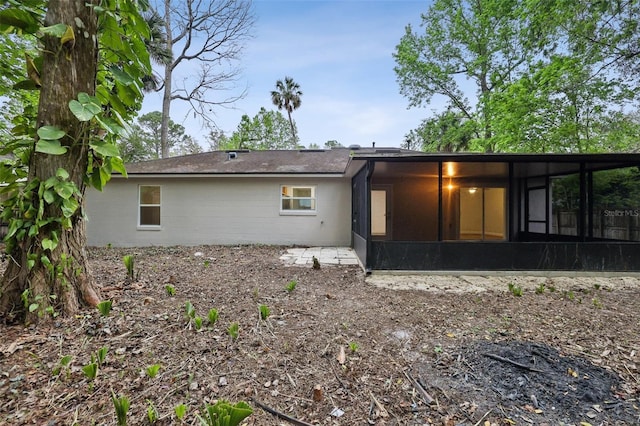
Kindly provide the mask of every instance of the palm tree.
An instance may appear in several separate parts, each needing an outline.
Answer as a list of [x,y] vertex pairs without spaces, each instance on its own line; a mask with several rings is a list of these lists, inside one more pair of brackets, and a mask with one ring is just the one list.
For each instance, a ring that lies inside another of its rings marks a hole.
[[279,110],[286,109],[294,142],[298,140],[295,131],[295,127],[291,115],[292,111],[299,108],[301,104],[301,100],[302,92],[298,83],[297,83],[290,77],[285,77],[284,82],[281,80],[276,81],[276,90],[271,92],[271,98],[273,103]]
[[[150,36],[145,42],[147,49],[153,62],[159,65],[166,66],[170,65],[173,59],[173,53],[167,46],[167,37],[164,25],[164,21],[160,15],[154,10],[144,16],[150,31]],[[160,91],[165,84],[159,75],[153,74],[143,77],[144,88],[145,92]]]

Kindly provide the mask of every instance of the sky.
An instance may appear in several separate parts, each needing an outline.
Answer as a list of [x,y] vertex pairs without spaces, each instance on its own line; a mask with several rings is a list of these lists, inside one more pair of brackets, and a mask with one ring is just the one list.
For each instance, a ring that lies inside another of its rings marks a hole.
[[[296,123],[301,144],[307,147],[313,143],[322,147],[328,140],[337,140],[341,145],[380,146],[399,147],[406,134],[430,114],[430,110],[425,108],[408,108],[408,100],[400,95],[394,70],[395,62],[392,56],[408,24],[417,29],[420,23],[420,14],[426,12],[429,2],[424,0],[255,0],[253,4],[256,23],[238,64],[242,72],[236,84],[238,94],[245,88],[248,94],[229,108],[220,107],[214,110],[216,125],[229,136],[237,127],[243,114],[254,117],[262,107],[275,110],[270,95],[277,80],[289,75],[299,84],[303,93],[301,107],[292,114]],[[207,148],[206,136],[208,132],[192,114],[188,114],[187,104],[174,101],[171,106],[171,120],[185,125],[186,131]],[[146,94],[141,113],[161,110],[161,94]],[[176,72],[189,73],[188,68]]]

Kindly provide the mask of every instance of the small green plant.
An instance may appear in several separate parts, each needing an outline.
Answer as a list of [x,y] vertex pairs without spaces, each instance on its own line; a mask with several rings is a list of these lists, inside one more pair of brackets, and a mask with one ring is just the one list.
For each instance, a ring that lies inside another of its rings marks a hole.
[[53,375],[58,376],[64,371],[66,371],[66,375],[68,379],[70,372],[70,364],[73,358],[71,355],[66,355],[61,358],[58,365],[53,369]]
[[96,362],[92,362],[82,367],[82,371],[87,378],[92,381],[96,378],[98,371],[98,365]]
[[147,420],[148,420],[150,424],[155,424],[157,421],[159,416],[157,410],[153,404],[152,400],[147,400],[148,405],[147,410]]
[[130,405],[129,399],[125,396],[116,397],[115,392],[114,394],[112,390],[112,399],[116,413],[117,421],[118,426],[126,426],[127,422],[127,415]]
[[313,263],[312,268],[315,270],[319,270],[321,267],[319,260],[314,256],[313,255],[312,260]]
[[597,298],[593,298],[592,301],[593,304],[595,308],[600,309],[604,306],[603,305],[601,301]]
[[195,414],[202,426],[239,426],[244,419],[252,414],[253,410],[246,402],[241,401],[233,405],[229,402],[224,400],[220,400],[214,405],[206,404],[202,418],[199,414]]
[[518,297],[522,296],[523,292],[522,288],[512,283],[509,283],[508,286],[509,290],[514,296]]
[[180,404],[176,406],[175,405],[174,410],[176,416],[179,421],[183,421],[187,411],[187,405],[183,404]]
[[294,291],[297,285],[297,281],[293,280],[292,280],[286,285],[285,290],[289,293],[290,293]]
[[601,285],[597,283],[595,284],[594,285],[594,289],[596,290],[600,290],[601,286]]
[[349,344],[349,348],[352,353],[356,353],[358,351],[359,347],[359,345],[355,342],[350,342]]
[[573,300],[575,299],[575,295],[573,291],[571,290],[569,291],[565,291],[564,293],[564,297],[565,297],[569,300]]
[[105,300],[100,302],[96,305],[100,313],[103,317],[107,317],[109,315],[112,308],[112,301],[110,300]]
[[185,302],[185,314],[188,320],[191,320],[195,318],[196,314],[194,306],[192,305],[190,301],[186,301],[188,302]]
[[232,322],[229,326],[227,330],[227,334],[231,337],[231,339],[235,341],[238,338],[239,334],[239,326],[237,322]]
[[154,364],[147,367],[146,366],[145,372],[148,377],[152,379],[156,377],[161,367],[161,364]]
[[443,349],[441,345],[436,345],[434,348],[434,352],[437,354],[439,354],[443,352]]
[[134,280],[135,278],[134,261],[134,256],[132,255],[125,255],[123,258],[123,262],[127,271],[127,276],[130,280]]
[[96,353],[96,355],[95,360],[93,356],[92,357],[92,362],[98,361],[97,362],[100,367],[101,366],[105,363],[107,354],[108,352],[108,346],[104,346],[99,349]]
[[212,326],[217,322],[219,314],[217,309],[213,308],[211,308],[208,313],[208,321],[210,326]]
[[207,260],[209,259],[203,261],[205,262],[203,263],[205,268],[208,268],[211,264],[211,260]]
[[259,307],[260,317],[262,320],[266,320],[270,315],[270,309],[267,305],[261,304]]
[[174,286],[169,284],[165,286],[165,289],[168,296],[175,296],[176,292],[176,290]]
[[535,293],[538,294],[543,294],[545,290],[546,287],[544,283],[542,283],[536,288]]
[[197,315],[194,319],[194,324],[197,331],[201,330],[203,325],[203,321],[202,317],[198,316]]

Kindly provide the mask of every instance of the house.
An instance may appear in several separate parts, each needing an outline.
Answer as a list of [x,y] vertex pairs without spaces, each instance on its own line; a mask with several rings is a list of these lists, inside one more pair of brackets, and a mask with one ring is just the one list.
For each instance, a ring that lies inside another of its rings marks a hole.
[[86,195],[88,245],[151,246],[218,244],[255,244],[326,246],[349,246],[351,241],[350,228],[351,195],[350,180],[344,173],[349,160],[349,149],[331,150],[298,150],[213,152],[127,164],[128,179],[116,174],[101,193],[91,189]]
[[122,246],[219,244],[352,245],[366,270],[435,270],[448,271],[491,270],[640,271],[640,154],[519,154],[425,153],[398,149],[353,147],[327,150],[213,152],[128,165],[128,179],[116,175],[102,193],[87,193],[88,241],[92,246],[110,244]]

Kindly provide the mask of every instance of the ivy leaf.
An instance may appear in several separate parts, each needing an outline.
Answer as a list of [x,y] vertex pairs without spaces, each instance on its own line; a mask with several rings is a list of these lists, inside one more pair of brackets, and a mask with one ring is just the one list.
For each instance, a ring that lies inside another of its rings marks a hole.
[[75,186],[73,183],[69,182],[58,182],[54,187],[55,192],[62,198],[66,200],[67,199],[68,199],[72,196],[74,192]]
[[51,204],[53,203],[55,199],[54,192],[50,190],[45,190],[43,194],[43,199],[44,199],[46,203]]
[[134,82],[134,80],[129,74],[124,71],[113,66],[110,69],[117,81],[121,83],[126,85],[130,84]]
[[44,250],[48,250],[53,251],[57,246],[57,242],[47,238],[42,240],[42,247]]
[[91,144],[90,143],[90,147],[97,153],[103,157],[117,157],[120,155],[118,147],[116,145],[104,142],[97,143]]
[[65,132],[59,128],[55,126],[43,126],[38,128],[37,132],[38,136],[42,139],[53,140],[58,140],[65,136]]
[[93,108],[93,104],[83,104],[78,101],[74,99],[69,102],[69,107],[71,111],[76,117],[80,121],[84,122],[89,121],[98,113],[102,110],[98,106],[97,111]]
[[36,151],[39,152],[52,155],[61,155],[67,153],[67,147],[61,146],[60,141],[56,140],[52,140],[40,139],[36,144]]
[[58,168],[56,172],[56,177],[57,177],[63,180],[67,180],[69,178],[69,174],[68,171],[63,168]]
[[54,25],[40,28],[40,30],[43,34],[50,35],[55,37],[60,38],[64,35],[66,30],[68,26],[64,24],[60,23]]
[[79,205],[76,199],[72,197],[71,198],[65,199],[63,201],[61,208],[64,217],[69,218],[73,216],[73,215],[77,210]]
[[37,32],[39,28],[38,20],[31,14],[26,11],[15,8],[9,8],[0,11],[0,29],[5,30],[11,27],[19,28],[21,30],[27,33],[33,34]]

